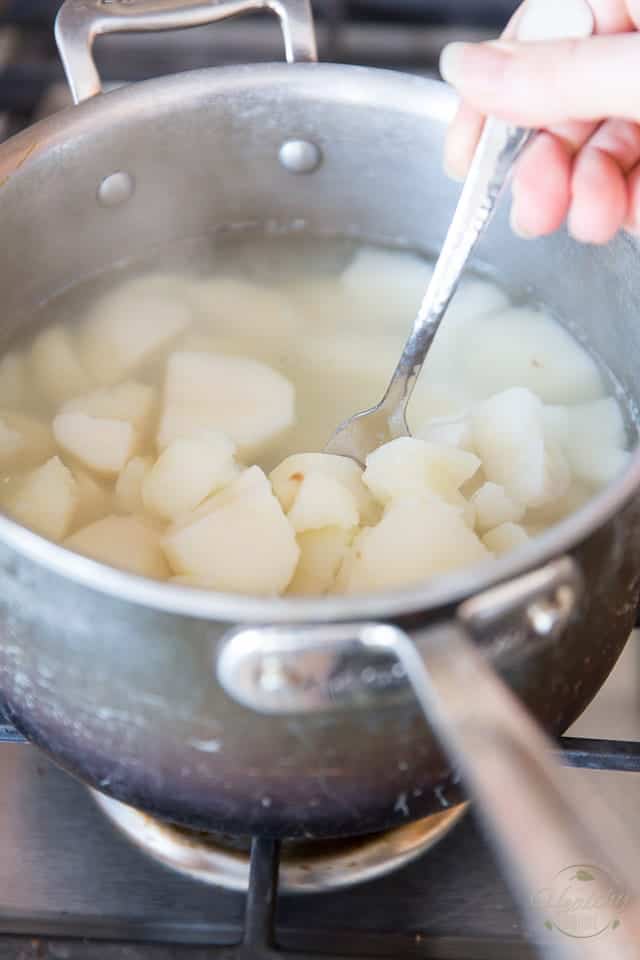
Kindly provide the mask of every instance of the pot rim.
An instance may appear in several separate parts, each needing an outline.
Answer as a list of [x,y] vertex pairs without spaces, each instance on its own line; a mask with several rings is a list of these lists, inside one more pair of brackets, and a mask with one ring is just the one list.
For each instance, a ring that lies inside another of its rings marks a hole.
[[[572,550],[625,505],[640,490],[640,448],[636,449],[624,471],[582,508],[524,546],[503,557],[429,581],[423,586],[349,596],[266,598],[221,593],[146,579],[102,564],[72,552],[0,515],[0,542],[51,571],[98,592],[161,612],[217,621],[248,623],[294,623],[385,619],[430,611],[454,604],[497,583],[519,575]],[[153,79],[112,91],[45,119],[9,140],[0,150],[0,173],[12,179],[22,165],[28,170],[51,147],[67,144],[70,138],[86,136],[130,110],[138,116],[148,100],[162,100],[164,108],[183,105],[189,97],[284,85],[298,97],[308,96],[357,105],[367,102],[447,123],[458,101],[450,89],[438,81],[388,70],[321,63],[284,64],[280,63],[211,68]],[[622,241],[636,248],[636,243],[626,234]]]

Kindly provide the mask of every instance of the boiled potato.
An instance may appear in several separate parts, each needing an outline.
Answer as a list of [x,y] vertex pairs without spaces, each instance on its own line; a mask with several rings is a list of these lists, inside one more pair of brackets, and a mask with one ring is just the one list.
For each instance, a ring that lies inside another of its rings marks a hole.
[[551,525],[558,522],[581,508],[593,497],[593,489],[578,480],[574,480],[565,495],[540,507],[528,509],[523,522],[527,529],[536,527],[540,532]]
[[8,411],[0,411],[0,470],[6,472],[27,469],[41,464],[55,453],[55,446],[50,429],[35,418]]
[[425,423],[419,430],[415,431],[416,438],[432,443],[453,447],[473,453],[473,434],[470,416],[466,414],[455,418],[436,418]]
[[129,514],[143,514],[145,507],[142,494],[143,482],[153,466],[153,458],[146,456],[134,456],[124,465],[117,478],[115,488],[115,506],[118,512]]
[[476,397],[480,399],[516,386],[529,389],[547,404],[575,404],[597,399],[604,394],[604,385],[597,365],[585,350],[548,313],[528,307],[515,307],[498,314],[484,317],[481,323],[471,325],[462,339],[457,359],[457,376],[471,387]]
[[81,413],[68,412],[58,414],[53,420],[53,430],[56,441],[60,447],[76,458],[87,467],[101,474],[108,475],[115,475],[119,473],[135,451],[138,439],[137,434],[131,423],[121,420],[94,417]]
[[627,463],[629,456],[625,449],[627,441],[625,425],[619,406],[613,397],[606,397],[589,404],[574,406],[567,409],[568,429],[564,448],[572,472],[577,479],[597,489],[606,485]]
[[193,285],[190,294],[201,327],[226,333],[230,332],[255,337],[285,336],[294,334],[301,326],[299,318],[291,305],[284,295],[273,289],[237,278],[228,276],[216,276]]
[[54,541],[60,541],[65,537],[71,526],[78,501],[77,485],[71,472],[57,456],[51,459],[25,476],[6,505],[7,511],[14,519],[38,533]]
[[120,420],[130,422],[141,434],[145,430],[154,411],[155,401],[155,390],[151,386],[133,381],[127,381],[112,387],[100,388],[72,399],[63,405],[61,412],[82,413],[92,417]]
[[81,469],[75,469],[73,473],[76,484],[77,498],[77,503],[72,526],[74,530],[88,525],[96,520],[101,519],[109,514],[112,508],[112,498],[110,493],[87,472]]
[[92,381],[83,366],[76,344],[69,329],[59,324],[43,331],[36,337],[31,348],[30,363],[37,388],[46,400],[56,405],[89,389]]
[[316,474],[331,478],[349,490],[355,499],[358,509],[360,521],[366,524],[376,522],[381,512],[374,499],[363,483],[361,467],[351,458],[319,453],[293,454],[287,458],[272,471],[269,479],[285,513],[289,513],[293,505],[302,485],[309,476]]
[[545,436],[541,402],[530,390],[523,388],[512,388],[489,399],[474,410],[472,417],[474,447],[482,461],[483,469],[487,479],[503,487],[507,495],[516,502],[528,507],[541,506],[565,495],[570,485],[570,474],[566,459],[559,446]]
[[214,430],[199,429],[189,436],[175,440],[166,447],[156,462],[145,475],[142,484],[142,497],[146,510],[165,518],[173,518],[192,510],[213,493],[228,485],[237,476],[238,468],[235,462],[235,444],[226,435]]
[[186,517],[163,537],[163,548],[173,572],[208,584],[217,590],[252,595],[275,595],[284,591],[293,577],[300,553],[293,531],[263,472],[256,466],[245,471],[227,488],[200,507],[195,518]]
[[287,592],[292,595],[320,596],[329,593],[335,584],[335,580],[352,538],[352,532],[344,527],[334,526],[321,529],[311,530],[298,534],[297,540],[300,551],[300,556],[294,577],[289,586]]
[[26,409],[29,405],[29,383],[26,359],[24,353],[16,351],[11,351],[0,358],[0,408],[7,408],[13,410]]
[[476,514],[476,528],[480,533],[484,533],[506,522],[516,522],[522,519],[525,513],[525,508],[510,497],[502,486],[487,480],[472,497],[471,501],[475,508]]
[[405,335],[416,315],[433,272],[433,268],[427,261],[406,252],[362,247],[341,276],[341,285],[350,303],[350,314],[354,317],[362,317],[364,329],[370,333],[374,329],[397,328]]
[[344,484],[329,475],[317,472],[309,472],[301,482],[292,506],[287,515],[289,521],[297,533],[333,526],[350,529],[358,525],[359,519],[358,505],[354,495]]
[[164,407],[159,427],[157,440],[159,448],[163,449],[174,440],[187,436],[199,427],[222,431],[234,440],[241,455],[258,450],[294,423],[294,387],[280,373],[259,362],[242,357],[183,351],[173,353],[168,360],[165,387]]
[[132,280],[105,294],[93,307],[80,332],[80,349],[84,365],[96,383],[107,385],[113,384],[129,375],[172,341],[192,323],[193,309],[189,299],[189,287],[182,278],[160,275],[148,275]]
[[412,437],[401,437],[384,445],[368,456],[363,481],[378,501],[384,503],[408,493],[419,493],[429,489],[445,498],[457,492],[464,483],[473,477],[480,465],[480,460],[473,454],[442,444],[429,443]]
[[338,589],[347,594],[410,586],[461,567],[475,564],[489,558],[489,553],[475,534],[466,525],[457,511],[434,494],[424,493],[406,495],[392,501],[379,524],[358,534],[345,559],[338,577]]
[[500,555],[522,546],[527,543],[530,539],[525,529],[521,526],[512,522],[506,522],[488,532],[483,536],[482,541],[486,548],[496,555]]
[[166,579],[170,572],[160,546],[158,534],[138,517],[110,515],[79,530],[64,542],[65,547],[100,562],[137,575],[157,579]]

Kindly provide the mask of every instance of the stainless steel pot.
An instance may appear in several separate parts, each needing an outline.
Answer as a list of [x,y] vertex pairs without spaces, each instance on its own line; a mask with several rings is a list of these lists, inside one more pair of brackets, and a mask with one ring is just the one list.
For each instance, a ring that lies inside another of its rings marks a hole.
[[[75,555],[0,517],[0,691],[15,724],[68,770],[117,799],[183,824],[240,833],[322,836],[369,832],[426,814],[460,797],[457,779],[431,734],[392,651],[364,649],[360,624],[394,624],[426,651],[433,641],[432,626],[455,621],[486,647],[511,687],[550,734],[561,734],[583,710],[607,677],[632,627],[640,583],[640,517],[634,496],[640,484],[640,458],[635,456],[624,474],[588,506],[523,549],[479,571],[463,571],[412,590],[350,598],[261,600],[219,595],[147,582]],[[218,2],[67,0],[58,22],[58,39],[75,98],[85,102],[35,126],[0,148],[0,271],[4,305],[2,334],[8,340],[43,299],[112,264],[233,224],[248,223],[401,242],[428,251],[439,248],[457,193],[439,170],[444,130],[454,99],[440,83],[383,71],[317,64],[307,0],[222,0]],[[640,294],[636,246],[625,236],[603,250],[577,246],[565,234],[528,245],[512,237],[503,214],[491,229],[481,254],[512,287],[541,298],[567,319],[613,374],[633,405],[640,400],[636,369],[640,346],[636,309]],[[265,6],[280,16],[289,64],[206,70],[155,80],[103,96],[89,49],[96,35],[114,30],[174,28],[202,22]],[[279,629],[262,635],[268,657],[255,655],[263,624]],[[502,582],[510,583],[506,607],[503,594],[484,593]],[[282,659],[283,646],[302,660]]]

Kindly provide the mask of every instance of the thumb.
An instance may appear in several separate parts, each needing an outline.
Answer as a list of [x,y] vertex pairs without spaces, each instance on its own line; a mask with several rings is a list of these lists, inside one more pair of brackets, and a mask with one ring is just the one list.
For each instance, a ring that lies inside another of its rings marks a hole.
[[443,78],[457,89],[465,101],[484,114],[494,115],[521,126],[544,127],[570,120],[596,120],[608,117],[621,117],[640,121],[640,76],[637,65],[640,55],[640,33],[628,33],[608,36],[597,36],[586,39],[522,44],[501,41],[483,44],[454,43],[444,48],[441,58],[440,67]]

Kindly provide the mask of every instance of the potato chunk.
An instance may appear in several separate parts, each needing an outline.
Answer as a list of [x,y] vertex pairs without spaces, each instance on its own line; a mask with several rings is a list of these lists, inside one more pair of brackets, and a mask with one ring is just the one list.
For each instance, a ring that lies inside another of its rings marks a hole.
[[126,421],[132,424],[140,432],[144,431],[154,410],[155,398],[155,391],[153,387],[133,381],[126,381],[113,387],[101,388],[76,397],[64,404],[61,412],[82,413],[92,417]]
[[78,529],[106,516],[111,512],[112,504],[111,494],[87,472],[81,469],[75,469],[73,473],[76,484],[78,499],[73,519],[73,530]]
[[529,389],[547,404],[575,404],[597,399],[602,396],[604,389],[602,378],[595,362],[582,346],[578,343],[547,313],[528,307],[515,307],[500,313],[485,317],[481,323],[468,327],[460,345],[457,372],[461,380],[469,385],[479,399],[515,386]]
[[380,503],[387,503],[393,499],[406,494],[430,490],[445,498],[456,493],[463,484],[474,476],[480,465],[480,460],[473,454],[442,444],[434,444],[411,437],[401,437],[384,445],[369,455],[363,480]]
[[520,525],[510,522],[506,522],[486,533],[482,539],[482,541],[489,551],[497,555],[501,555],[517,548],[527,543],[530,539],[525,529]]
[[383,518],[377,526],[363,530],[356,538],[344,562],[338,578],[338,588],[347,594],[409,586],[461,567],[472,565],[487,559],[490,555],[476,535],[467,527],[459,513],[435,495],[428,492],[420,494],[411,494],[392,501]]
[[323,529],[312,530],[299,534],[297,540],[300,550],[300,556],[294,577],[290,584],[287,592],[291,595],[321,596],[329,593],[332,589],[352,536],[351,532],[343,527],[327,527]]
[[259,362],[242,357],[183,351],[173,353],[168,360],[165,387],[164,407],[159,427],[157,442],[161,450],[174,440],[187,436],[199,427],[222,431],[234,440],[241,454],[255,452],[294,423],[294,390],[292,384],[278,372]]
[[269,338],[294,334],[300,327],[300,321],[288,300],[279,292],[269,287],[229,276],[216,276],[192,285],[190,296],[200,320],[199,326],[214,331]]
[[136,431],[130,423],[120,420],[94,417],[81,413],[58,413],[53,422],[54,435],[58,445],[75,457],[86,466],[100,474],[115,475],[119,473],[135,451],[137,440]]
[[363,471],[357,463],[350,458],[319,453],[293,454],[280,463],[270,474],[270,480],[275,494],[279,499],[285,513],[289,513],[300,491],[302,485],[309,476],[316,475],[333,478],[336,482],[347,488],[355,498],[361,522],[367,524],[376,522],[381,512],[362,480]]
[[359,519],[358,506],[354,495],[345,485],[331,476],[317,472],[312,472],[307,474],[301,483],[293,504],[287,516],[295,531],[299,533],[331,526],[349,529],[358,525]]
[[153,461],[151,457],[135,456],[128,461],[118,475],[115,488],[115,504],[117,511],[130,514],[143,514],[145,509],[142,493],[142,488],[144,480],[153,466]]
[[404,333],[415,317],[433,272],[432,266],[426,261],[405,251],[385,250],[364,247],[357,252],[353,260],[341,275],[341,285],[350,302],[350,311],[353,316],[364,318],[369,333],[387,328],[398,328]]
[[474,446],[481,459],[486,478],[503,487],[509,497],[524,506],[540,506],[564,495],[570,486],[570,474],[566,459],[559,446],[545,434],[541,401],[528,389],[514,388],[496,395],[477,408],[472,417]]
[[50,429],[36,419],[7,411],[0,411],[0,470],[7,472],[27,469],[41,464],[55,453],[55,446]]
[[146,509],[162,517],[173,518],[193,509],[209,496],[229,484],[236,477],[238,470],[234,459],[235,445],[227,436],[217,431],[200,429],[188,436],[174,441],[169,444],[143,479],[142,488],[142,497]]
[[34,375],[37,388],[46,400],[56,405],[89,389],[91,385],[91,380],[81,361],[79,353],[72,335],[66,327],[59,324],[42,331],[35,339],[31,348],[30,363]]
[[627,440],[625,426],[620,408],[614,397],[606,397],[591,403],[567,408],[568,428],[565,449],[571,470],[576,478],[596,489],[603,487],[619,472],[623,469],[630,457],[625,448]]
[[7,511],[14,519],[45,537],[55,541],[62,540],[70,530],[78,500],[77,484],[71,472],[56,455],[24,477],[7,504]]
[[188,299],[189,288],[184,279],[160,275],[147,275],[123,284],[105,295],[95,303],[80,333],[80,347],[85,366],[96,383],[107,385],[115,383],[138,368],[188,327],[192,321],[193,311]]
[[137,575],[157,579],[166,579],[170,572],[160,547],[158,534],[137,517],[110,515],[79,530],[64,542],[64,546],[97,561]]
[[516,522],[522,519],[525,513],[525,508],[507,495],[504,487],[489,481],[484,484],[472,497],[471,501],[476,511],[476,527],[479,532],[483,533],[506,522]]
[[217,590],[252,595],[275,595],[284,591],[292,578],[299,558],[299,550],[293,530],[272,491],[266,476],[257,466],[244,472],[228,487],[201,506],[193,517],[187,517],[163,538],[164,551],[174,573],[192,578]]

